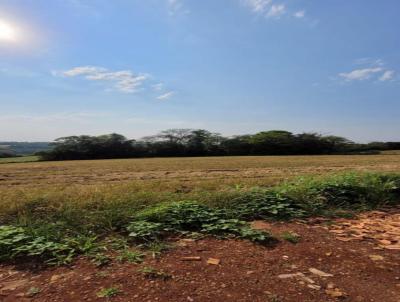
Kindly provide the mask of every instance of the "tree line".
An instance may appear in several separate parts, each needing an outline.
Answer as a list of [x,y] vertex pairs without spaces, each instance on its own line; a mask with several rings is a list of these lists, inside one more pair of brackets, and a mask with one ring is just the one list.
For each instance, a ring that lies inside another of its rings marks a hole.
[[87,135],[63,137],[51,142],[52,150],[37,153],[44,160],[68,160],[156,157],[210,156],[261,155],[303,155],[369,153],[374,153],[384,150],[400,150],[400,142],[377,142],[365,144],[355,143],[343,137],[335,136],[326,136],[316,133],[308,133],[294,134],[290,132],[281,130],[264,131],[251,135],[239,135],[228,137],[202,129],[170,129],[161,132],[157,135],[145,137],[138,140],[131,140],[119,134],[111,134],[96,136]]

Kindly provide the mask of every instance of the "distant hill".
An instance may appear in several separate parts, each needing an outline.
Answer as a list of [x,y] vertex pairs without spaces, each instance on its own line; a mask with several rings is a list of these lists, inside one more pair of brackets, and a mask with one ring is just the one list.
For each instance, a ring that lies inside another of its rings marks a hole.
[[0,153],[3,153],[15,155],[30,155],[40,151],[45,151],[51,149],[51,147],[48,142],[0,142]]

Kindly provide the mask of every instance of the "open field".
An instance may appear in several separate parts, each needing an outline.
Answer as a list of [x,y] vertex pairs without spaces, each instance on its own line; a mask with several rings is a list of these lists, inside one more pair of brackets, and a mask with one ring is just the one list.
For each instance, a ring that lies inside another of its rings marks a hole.
[[[29,297],[30,301],[75,301],[79,299],[102,301],[106,298],[116,301],[267,301],[357,301],[396,301],[399,294],[398,271],[400,240],[398,229],[400,215],[398,206],[400,189],[400,155],[369,155],[362,156],[217,157],[209,158],[177,158],[15,163],[0,164],[0,295],[7,301],[15,301],[17,297]],[[385,212],[371,212],[356,219],[348,219],[360,212],[383,207]],[[51,269],[45,263],[58,266]],[[375,278],[385,281],[376,284]]]
[[400,156],[396,155],[369,155],[343,156],[339,155],[325,156],[265,156],[243,157],[210,157],[188,158],[165,158],[106,160],[47,162],[38,162],[19,164],[4,164],[0,166],[0,188],[6,188],[11,186],[15,189],[33,187],[45,187],[79,185],[80,186],[114,184],[135,184],[151,188],[158,191],[179,189],[183,184],[191,189],[219,189],[227,185],[271,185],[282,180],[301,175],[334,173],[346,171],[391,172],[400,172]]
[[297,176],[308,175],[322,175],[348,171],[385,172],[400,172],[400,155],[365,155],[345,156],[275,156],[233,157],[175,158],[130,159],[114,160],[13,163],[0,165],[0,212],[13,210],[15,206],[40,199],[52,204],[59,205],[68,202],[87,204],[102,202],[122,202],[126,200],[142,204],[173,200],[191,199],[205,201],[224,200],[234,194],[237,188],[248,188],[256,186],[270,186]]
[[13,163],[20,163],[31,162],[35,162],[39,160],[39,157],[37,156],[21,156],[17,157],[1,158],[0,159],[0,164]]

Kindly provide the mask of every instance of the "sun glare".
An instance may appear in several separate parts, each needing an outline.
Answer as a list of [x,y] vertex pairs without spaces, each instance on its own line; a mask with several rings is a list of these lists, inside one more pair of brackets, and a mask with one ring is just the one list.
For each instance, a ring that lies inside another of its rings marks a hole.
[[1,20],[0,21],[0,42],[3,41],[15,41],[17,38],[17,33],[14,27],[10,24]]

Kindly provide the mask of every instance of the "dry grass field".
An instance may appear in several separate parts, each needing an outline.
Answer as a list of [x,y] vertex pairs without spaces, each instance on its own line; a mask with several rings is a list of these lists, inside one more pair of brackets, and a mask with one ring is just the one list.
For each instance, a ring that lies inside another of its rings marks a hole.
[[152,188],[152,190],[173,190],[185,185],[192,189],[220,189],[228,185],[270,185],[282,180],[301,175],[314,174],[322,174],[345,171],[361,171],[396,172],[400,171],[400,158],[396,153],[387,155],[325,156],[281,156],[227,157],[175,158],[134,159],[77,161],[16,163],[0,164],[0,189],[6,189],[11,187],[15,190],[21,188],[44,188],[76,185],[81,186],[123,184],[129,184]]
[[173,199],[184,199],[209,200],[220,199],[235,188],[244,188],[258,186],[269,186],[301,175],[322,175],[346,171],[400,172],[400,155],[364,155],[347,156],[276,156],[230,157],[176,158],[165,158],[77,161],[14,163],[0,164],[0,211],[8,211],[23,203],[43,199],[56,205],[66,202],[81,203],[85,204],[102,201],[112,202],[130,199],[134,199],[144,204]]

